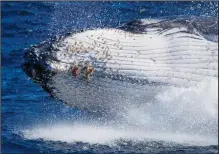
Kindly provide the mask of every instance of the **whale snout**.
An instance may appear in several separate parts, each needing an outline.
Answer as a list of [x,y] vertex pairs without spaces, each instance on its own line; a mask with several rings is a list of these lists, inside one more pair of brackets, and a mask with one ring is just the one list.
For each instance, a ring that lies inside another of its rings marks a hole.
[[39,75],[43,73],[45,71],[43,66],[39,65],[41,64],[37,64],[26,62],[28,63],[24,63],[22,66],[22,68],[26,74],[30,77],[35,80],[39,80]]
[[49,79],[53,76],[55,72],[50,70],[47,65],[45,59],[45,57],[43,57],[39,54],[36,54],[38,53],[34,51],[36,50],[28,50],[24,53],[24,57],[25,63],[22,64],[22,68],[25,73],[32,79],[36,82],[41,83],[39,84],[43,87],[46,87],[46,85]]

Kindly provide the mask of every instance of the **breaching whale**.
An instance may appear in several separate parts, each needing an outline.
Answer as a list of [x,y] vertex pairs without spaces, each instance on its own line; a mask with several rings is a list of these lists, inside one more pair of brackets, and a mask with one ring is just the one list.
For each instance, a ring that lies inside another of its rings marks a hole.
[[[217,19],[210,18],[192,17],[189,18],[181,17],[164,19],[145,19],[132,21],[117,28],[89,29],[66,34],[30,47],[25,51],[23,69],[32,79],[38,83],[53,96],[73,107],[83,108],[87,108],[94,111],[99,110],[109,110],[116,108],[125,103],[129,105],[144,103],[150,101],[150,92],[158,91],[160,86],[182,86],[187,87],[201,82],[207,78],[218,78],[218,24]],[[83,69],[87,62],[94,70],[89,80],[85,79]],[[72,76],[71,70],[76,65],[80,72],[76,76]]]

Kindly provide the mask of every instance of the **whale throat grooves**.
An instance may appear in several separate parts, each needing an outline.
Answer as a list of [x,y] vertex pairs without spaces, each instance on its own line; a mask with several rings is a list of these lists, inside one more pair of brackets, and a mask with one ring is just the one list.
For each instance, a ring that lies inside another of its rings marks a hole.
[[[49,42],[45,42],[27,49],[25,56],[26,63],[24,67],[25,72],[55,97],[61,100],[72,107],[85,108],[94,111],[104,111],[115,110],[122,107],[144,104],[147,102],[152,102],[155,95],[164,87],[183,87],[187,88],[198,84],[209,79],[218,80],[218,28],[217,20],[211,19],[194,18],[186,19],[182,18],[176,19],[169,19],[147,19],[132,21],[118,28],[109,28],[86,30],[61,36],[54,39]],[[87,64],[91,67],[85,71],[92,73],[85,73],[84,69]],[[71,72],[75,66],[75,72]]]

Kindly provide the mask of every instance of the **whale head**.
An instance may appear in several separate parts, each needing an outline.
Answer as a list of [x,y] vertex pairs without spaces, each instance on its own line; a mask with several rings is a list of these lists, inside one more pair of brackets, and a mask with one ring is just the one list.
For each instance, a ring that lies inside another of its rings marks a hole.
[[[160,85],[183,86],[188,86],[198,83],[208,77],[218,78],[218,45],[217,22],[210,20],[193,18],[189,19],[179,18],[181,19],[140,20],[133,21],[121,27],[113,29],[113,28],[96,29],[69,33],[67,35],[58,37],[29,48],[25,51],[23,69],[29,77],[38,83],[53,96],[74,107],[87,108],[94,110],[114,108],[113,106],[118,107],[121,102],[131,102],[144,103],[146,99],[151,99],[144,95],[153,90],[147,90]],[[95,70],[87,80],[84,68],[88,63]],[[72,75],[73,67],[77,66],[79,72],[76,76]]]

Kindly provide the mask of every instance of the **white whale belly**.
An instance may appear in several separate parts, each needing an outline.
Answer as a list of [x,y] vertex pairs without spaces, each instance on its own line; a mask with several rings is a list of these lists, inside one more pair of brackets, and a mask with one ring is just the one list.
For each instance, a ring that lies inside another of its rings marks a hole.
[[[55,96],[70,105],[82,108],[88,108],[92,110],[112,110],[121,106],[130,106],[150,102],[150,96],[154,96],[161,89],[162,85],[179,86],[189,86],[194,85],[208,78],[218,78],[218,51],[217,42],[212,42],[207,40],[200,36],[181,32],[169,35],[174,32],[181,31],[181,29],[172,29],[161,34],[157,32],[152,31],[145,34],[135,34],[121,30],[115,29],[99,29],[95,30],[89,30],[81,33],[73,34],[65,38],[60,49],[55,56],[62,62],[57,65],[54,63],[49,64],[56,70],[62,70],[58,74],[53,77],[50,85],[55,89],[53,92]],[[74,77],[65,71],[74,63],[84,63],[84,61],[89,61],[95,69],[93,76],[88,82],[80,76]]]
[[[154,32],[150,32],[146,34],[135,34],[121,30],[115,29],[100,29],[96,30],[89,30],[84,32],[71,35],[64,40],[64,45],[61,49],[61,51],[56,53],[56,57],[61,61],[65,62],[63,65],[63,69],[71,65],[66,65],[66,63],[83,62],[87,60],[91,62],[95,69],[95,71],[103,74],[114,75],[120,75],[128,78],[139,79],[143,79],[149,82],[156,82],[165,83],[173,85],[184,85],[186,86],[201,81],[207,77],[218,77],[218,43],[209,41],[200,36],[193,34],[189,34],[181,32],[171,35],[166,35],[169,33],[171,34],[173,30],[167,31],[163,34],[158,34]],[[53,67],[59,67],[61,70],[62,65],[56,66]],[[67,51],[63,56],[63,50]],[[181,29],[177,30],[181,31]]]

